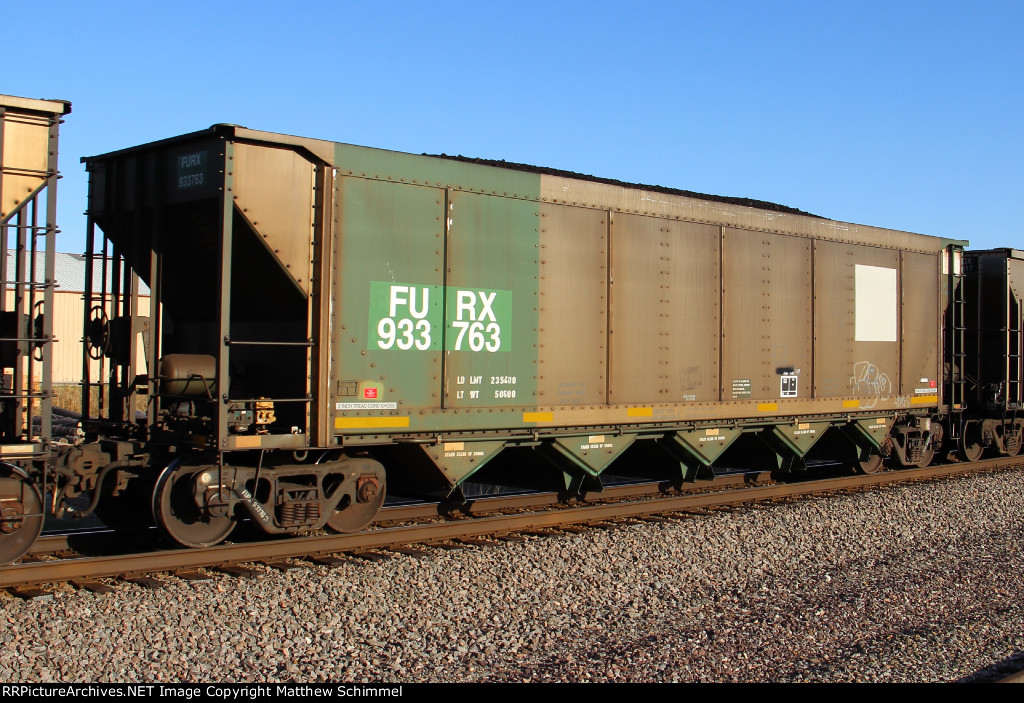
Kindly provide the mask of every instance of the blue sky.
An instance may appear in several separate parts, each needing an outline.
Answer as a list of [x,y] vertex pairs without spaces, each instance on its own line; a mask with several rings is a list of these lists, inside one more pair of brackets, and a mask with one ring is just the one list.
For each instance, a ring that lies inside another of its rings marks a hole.
[[73,110],[62,131],[61,251],[82,250],[86,177],[79,158],[228,122],[259,129],[410,152],[447,153],[524,162],[625,180],[778,202],[835,219],[970,240],[975,247],[1024,246],[1019,208],[1024,197],[1024,2],[848,2],[744,1],[644,3],[582,2],[359,2],[75,2],[55,1],[5,7],[3,94],[72,100]]

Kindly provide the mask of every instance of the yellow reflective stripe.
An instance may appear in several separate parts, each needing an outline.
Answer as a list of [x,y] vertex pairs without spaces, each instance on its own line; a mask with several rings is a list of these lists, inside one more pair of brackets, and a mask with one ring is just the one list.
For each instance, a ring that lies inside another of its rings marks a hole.
[[397,417],[336,417],[334,426],[338,429],[388,428],[397,427],[409,427],[411,417],[407,416]]
[[523,412],[523,422],[553,422],[553,412]]

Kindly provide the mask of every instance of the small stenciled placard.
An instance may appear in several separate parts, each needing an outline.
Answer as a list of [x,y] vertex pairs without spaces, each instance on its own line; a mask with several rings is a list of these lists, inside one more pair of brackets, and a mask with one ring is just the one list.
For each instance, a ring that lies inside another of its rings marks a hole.
[[752,397],[751,386],[751,379],[733,379],[732,384],[732,398],[748,398]]
[[795,374],[786,373],[781,375],[780,386],[780,397],[786,398],[789,397],[798,397],[798,376]]
[[580,445],[580,450],[601,449],[607,448],[609,449],[614,448],[613,444],[606,441],[605,435],[598,435],[596,436],[590,436],[587,438],[587,442]]
[[340,402],[336,403],[336,410],[397,410],[397,402],[392,401],[390,402]]

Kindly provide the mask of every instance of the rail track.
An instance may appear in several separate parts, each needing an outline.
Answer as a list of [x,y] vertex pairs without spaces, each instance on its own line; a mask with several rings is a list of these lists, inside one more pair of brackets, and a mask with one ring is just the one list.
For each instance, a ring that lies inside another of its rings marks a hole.
[[459,507],[442,504],[418,504],[385,508],[376,528],[352,534],[319,534],[273,540],[229,542],[205,549],[153,549],[151,538],[142,537],[131,551],[109,554],[112,532],[83,533],[79,532],[43,537],[23,562],[0,568],[0,586],[23,598],[48,595],[41,585],[69,582],[78,587],[100,592],[110,589],[98,579],[119,578],[154,587],[161,582],[152,575],[166,573],[186,579],[200,577],[196,569],[213,568],[244,575],[246,563],[262,563],[281,568],[292,567],[281,559],[306,559],[321,563],[338,563],[338,554],[367,559],[386,558],[379,550],[415,553],[425,547],[451,545],[461,540],[475,543],[522,538],[524,533],[554,534],[560,531],[610,527],[631,519],[662,520],[696,511],[869,489],[884,485],[1024,467],[1024,459],[1006,457],[975,462],[950,464],[867,475],[770,484],[766,472],[721,477],[700,488],[675,495],[665,495],[665,484],[640,484],[610,488],[581,504],[561,505],[556,494],[536,494],[480,499]]

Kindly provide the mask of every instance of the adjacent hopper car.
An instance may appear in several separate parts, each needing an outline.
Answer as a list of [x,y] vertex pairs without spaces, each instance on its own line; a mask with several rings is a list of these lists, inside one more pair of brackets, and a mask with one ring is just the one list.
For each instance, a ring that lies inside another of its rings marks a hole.
[[[22,300],[4,314],[3,365],[14,381],[5,386],[0,561],[16,560],[38,535],[43,507],[79,517],[94,512],[116,529],[155,525],[178,544],[197,548],[223,541],[242,518],[270,533],[359,530],[372,522],[388,491],[458,500],[486,486],[546,488],[584,497],[639,462],[672,484],[709,477],[754,458],[781,472],[797,472],[822,460],[867,473],[892,465],[922,467],[949,450],[976,459],[986,448],[1013,455],[1021,450],[1021,254],[1010,249],[966,254],[965,242],[832,221],[771,204],[705,196],[499,162],[406,154],[215,124],[206,130],[83,160],[89,173],[83,405],[83,438],[73,446],[54,446],[49,435],[50,383],[25,393],[23,366],[46,357],[52,336],[43,313]],[[4,203],[4,242],[13,237],[20,211]],[[147,314],[139,314],[141,284],[152,294]],[[34,403],[43,422],[34,435],[28,420]],[[45,107],[54,125],[60,111]]]

